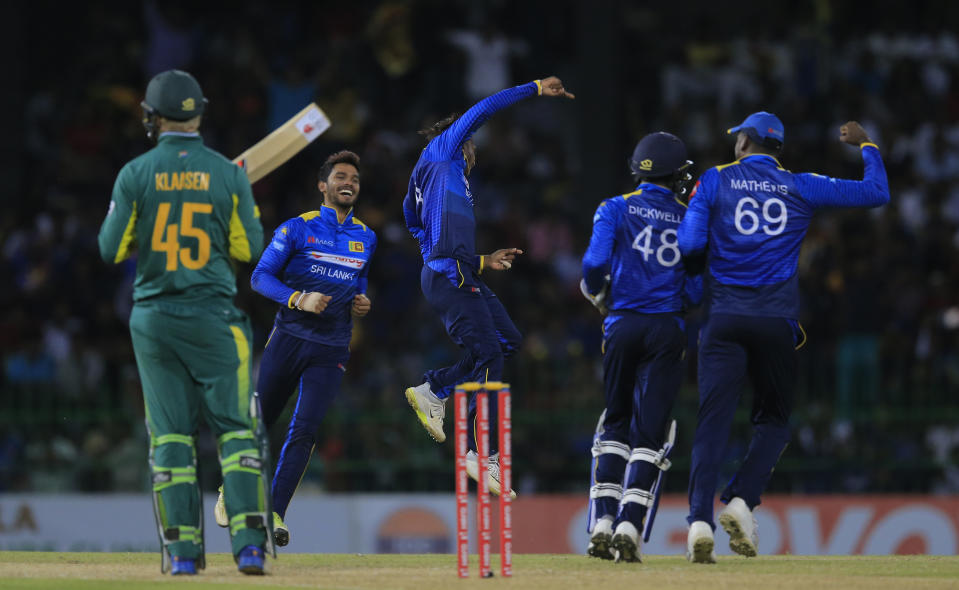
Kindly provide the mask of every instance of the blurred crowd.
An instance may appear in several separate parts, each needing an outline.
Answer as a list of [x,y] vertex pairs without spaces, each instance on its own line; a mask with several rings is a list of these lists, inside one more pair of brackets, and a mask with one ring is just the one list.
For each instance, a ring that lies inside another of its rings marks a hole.
[[[333,127],[302,153],[253,187],[267,233],[287,218],[319,207],[315,172],[328,153],[346,147],[362,157],[362,188],[356,214],[380,236],[370,275],[371,315],[357,324],[344,390],[323,426],[304,490],[448,490],[452,481],[452,450],[429,441],[401,395],[428,368],[451,362],[459,355],[419,293],[420,252],[403,225],[401,202],[422,142],[415,130],[503,88],[555,73],[578,98],[574,103],[528,100],[494,116],[476,136],[478,163],[471,177],[479,224],[478,249],[518,246],[527,252],[511,271],[487,277],[526,338],[521,352],[505,369],[514,391],[518,489],[524,492],[585,491],[589,448],[602,401],[599,316],[579,295],[580,263],[599,201],[632,188],[625,161],[637,139],[649,131],[669,130],[685,140],[698,171],[732,159],[732,144],[724,131],[757,109],[774,111],[787,126],[782,163],[788,169],[861,179],[859,151],[838,144],[838,125],[852,118],[861,121],[884,154],[893,202],[880,210],[823,212],[813,222],[800,259],[805,345],[793,440],[770,484],[775,492],[959,492],[959,228],[959,37],[931,9],[843,26],[860,3],[831,9],[823,2],[764,8],[768,29],[749,34],[715,7],[681,27],[641,3],[609,2],[615,13],[598,16],[574,2],[473,3],[425,0],[289,5],[285,10],[249,1],[230,14],[191,4],[148,0],[121,9],[66,8],[60,50],[70,54],[69,67],[41,47],[56,31],[24,48],[35,57],[22,89],[20,193],[6,197],[0,232],[0,342],[0,491],[147,490],[146,440],[139,383],[127,329],[134,262],[109,267],[98,259],[96,239],[116,173],[126,161],[150,148],[139,121],[139,102],[150,76],[176,66],[196,75],[210,103],[201,130],[207,144],[232,158],[315,99],[333,120]],[[679,443],[670,489],[684,490],[696,409],[695,348],[698,311],[691,312],[688,378],[677,404]],[[240,268],[238,305],[253,317],[257,351],[262,349],[276,307],[249,289],[249,268]],[[201,437],[204,487],[218,484],[213,440]],[[739,456],[748,436],[748,417],[740,414],[729,453]]]

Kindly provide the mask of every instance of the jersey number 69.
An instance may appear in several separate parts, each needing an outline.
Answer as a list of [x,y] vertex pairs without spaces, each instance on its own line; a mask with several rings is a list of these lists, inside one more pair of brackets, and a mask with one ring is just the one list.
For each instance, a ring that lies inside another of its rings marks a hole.
[[[769,198],[762,204],[761,213],[765,224],[761,225],[759,217],[755,211],[760,207],[758,201],[750,196],[739,199],[735,211],[734,223],[738,232],[743,235],[753,235],[761,226],[764,233],[770,236],[778,235],[784,231],[788,217],[786,205],[783,201],[777,198]],[[772,215],[775,209],[776,215]]]

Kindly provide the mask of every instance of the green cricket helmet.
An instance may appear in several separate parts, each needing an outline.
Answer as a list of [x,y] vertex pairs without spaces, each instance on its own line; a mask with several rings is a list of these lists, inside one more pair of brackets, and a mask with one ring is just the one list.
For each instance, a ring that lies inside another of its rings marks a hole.
[[147,86],[145,99],[141,103],[144,113],[143,122],[148,134],[152,139],[155,132],[157,115],[175,121],[185,121],[203,114],[208,101],[204,97],[199,84],[195,78],[187,72],[175,69],[162,72],[153,77]]

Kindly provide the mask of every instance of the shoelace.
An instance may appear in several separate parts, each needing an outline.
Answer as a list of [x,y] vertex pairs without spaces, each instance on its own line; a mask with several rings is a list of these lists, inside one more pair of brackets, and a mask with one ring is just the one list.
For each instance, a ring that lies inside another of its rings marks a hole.
[[492,457],[488,459],[488,467],[487,465],[488,473],[498,482],[500,482],[500,468],[497,457]]
[[[501,482],[500,475],[500,467],[498,461],[498,453],[497,455],[492,456],[487,459],[487,474],[498,482]],[[478,457],[473,454],[473,459],[478,461]]]

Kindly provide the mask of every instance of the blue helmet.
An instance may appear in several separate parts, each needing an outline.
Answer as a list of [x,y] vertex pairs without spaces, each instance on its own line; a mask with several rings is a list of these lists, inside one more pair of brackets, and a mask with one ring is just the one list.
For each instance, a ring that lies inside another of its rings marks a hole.
[[656,132],[647,135],[641,139],[634,150],[630,163],[631,171],[640,178],[656,178],[669,176],[691,164],[687,159],[687,151],[683,142],[675,135],[665,132]]

